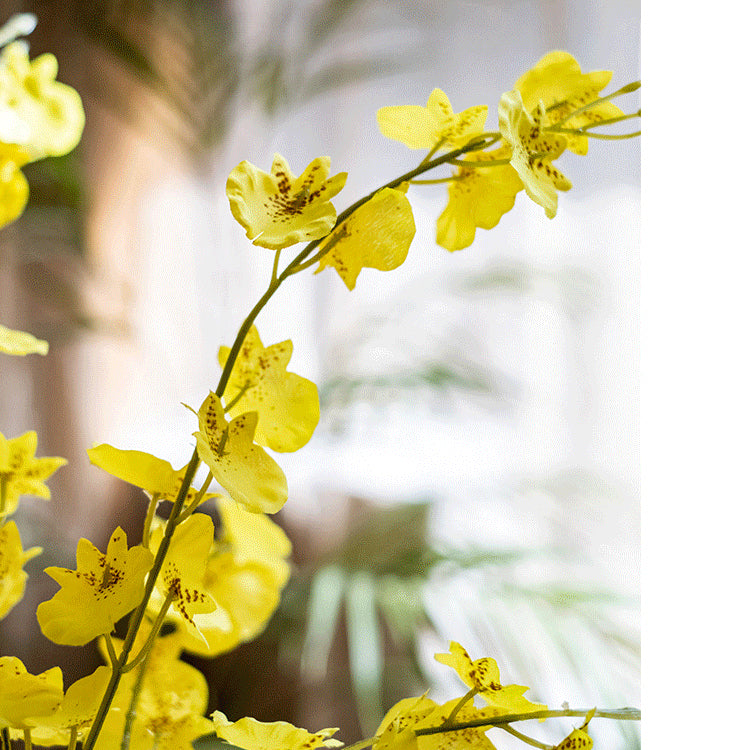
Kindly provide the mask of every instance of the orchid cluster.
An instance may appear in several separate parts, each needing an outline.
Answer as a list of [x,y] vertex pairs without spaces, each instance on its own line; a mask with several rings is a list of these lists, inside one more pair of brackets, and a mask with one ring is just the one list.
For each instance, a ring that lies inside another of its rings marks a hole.
[[[424,106],[404,105],[381,108],[376,117],[383,135],[427,153],[416,166],[338,214],[331,201],[345,185],[346,173],[330,176],[330,158],[317,157],[296,177],[284,157],[275,154],[269,174],[244,160],[229,174],[226,189],[231,211],[253,244],[275,251],[270,285],[242,325],[232,346],[219,347],[219,383],[195,409],[195,449],[180,469],[152,454],[102,443],[88,450],[89,461],[104,471],[143,490],[147,503],[140,540],[128,540],[121,527],[114,530],[103,552],[85,538],[78,542],[75,570],[49,566],[45,571],[60,587],[36,612],[43,635],[56,644],[80,646],[97,640],[104,664],[66,688],[59,667],[33,676],[15,656],[0,656],[0,748],[18,738],[26,748],[54,746],[143,750],[191,748],[195,739],[211,733],[239,748],[273,750],[341,746],[332,727],[311,733],[283,722],[263,723],[247,717],[232,722],[218,710],[207,719],[208,688],[202,673],[179,658],[183,652],[208,656],[225,653],[260,634],[274,611],[290,574],[290,541],[271,518],[287,501],[287,481],[272,453],[297,451],[309,441],[320,417],[316,384],[288,370],[293,350],[291,340],[264,346],[254,321],[282,282],[317,263],[316,273],[331,265],[351,290],[364,267],[388,272],[405,262],[416,228],[407,194],[412,185],[447,183],[447,204],[437,221],[437,243],[452,252],[471,245],[477,228],[493,229],[523,189],[552,218],[557,211],[557,192],[572,186],[554,162],[566,151],[585,155],[590,137],[610,138],[597,129],[641,114],[626,115],[610,101],[637,88],[637,83],[601,97],[611,72],[583,73],[572,55],[557,50],[545,56],[499,99],[497,129],[486,130],[488,108],[482,104],[455,114],[445,93],[435,88]],[[386,714],[375,736],[355,745],[380,750],[495,747],[485,733],[494,726],[535,747],[553,748],[514,729],[515,722],[574,715],[584,719],[554,750],[594,747],[587,727],[594,717],[635,719],[637,710],[551,710],[524,697],[527,687],[501,683],[497,662],[490,658],[474,659],[455,641],[437,660],[455,670],[469,692],[440,706],[425,695],[400,701]],[[56,81],[57,63],[50,54],[29,61],[27,44],[17,39],[33,30],[34,18],[19,14],[0,30],[0,227],[18,218],[26,204],[29,189],[21,168],[31,160],[68,153],[79,141],[85,119],[76,91]],[[0,618],[23,597],[26,578],[23,565],[41,549],[24,549],[12,516],[24,495],[51,499],[45,481],[67,461],[57,457],[36,457],[37,434],[31,431],[14,438],[0,437]],[[46,354],[48,345],[29,334],[0,326],[0,351],[11,355]],[[281,251],[303,241],[308,244],[280,271]],[[420,176],[441,166],[452,173],[434,180]],[[203,504],[216,506],[221,522],[217,530]],[[116,624],[124,623],[124,638],[115,637]],[[166,521],[156,513],[159,505],[169,509]]]

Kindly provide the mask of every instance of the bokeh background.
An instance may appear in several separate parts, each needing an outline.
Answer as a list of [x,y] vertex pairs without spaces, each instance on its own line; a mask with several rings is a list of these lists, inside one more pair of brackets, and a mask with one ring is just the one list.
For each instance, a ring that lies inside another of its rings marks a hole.
[[[591,143],[587,157],[565,154],[560,165],[574,183],[552,222],[523,194],[493,232],[479,231],[472,247],[451,255],[434,243],[434,222],[445,203],[445,186],[413,187],[409,193],[419,230],[404,266],[387,274],[365,269],[351,294],[332,270],[292,278],[257,320],[264,344],[291,338],[296,346],[290,369],[319,383],[323,418],[311,442],[297,454],[277,456],[290,482],[290,500],[277,518],[295,543],[295,573],[279,611],[262,637],[229,656],[200,664],[211,684],[211,704],[232,718],[286,719],[310,729],[336,725],[349,743],[374,730],[383,709],[429,686],[436,701],[459,694],[458,680],[431,657],[458,639],[473,657],[495,656],[504,680],[533,686],[529,696],[549,705],[639,706],[638,285],[640,151],[636,140]],[[0,2],[0,17],[31,10],[40,20],[30,39],[32,57],[49,50],[60,60],[60,79],[80,90],[88,118],[83,140],[72,155],[25,167],[33,198],[23,218],[0,233],[0,321],[50,340],[49,356],[0,359],[0,428],[6,436],[37,429],[41,455],[65,455],[70,463],[52,479],[53,502],[27,501],[17,515],[25,546],[43,545],[45,554],[26,565],[31,575],[26,599],[1,623],[0,653],[19,655],[32,673],[60,662],[69,681],[86,674],[98,660],[95,650],[51,646],[39,634],[34,611],[57,587],[41,571],[48,565],[72,566],[80,535],[102,546],[116,523],[137,534],[143,501],[136,491],[89,466],[85,450],[97,441],[152,452],[180,467],[191,453],[194,417],[181,402],[197,407],[220,375],[216,358],[267,285],[273,253],[250,245],[230,215],[223,187],[228,173],[243,158],[268,170],[274,151],[284,154],[296,174],[315,156],[330,155],[333,171],[349,171],[347,186],[334,202],[339,209],[415,164],[422,156],[379,135],[374,112],[387,104],[424,104],[434,86],[445,90],[456,110],[487,103],[492,115],[503,91],[550,49],[567,49],[585,70],[613,69],[613,89],[640,77],[640,5],[629,0],[475,0],[244,0],[72,0],[59,2]],[[639,748],[637,726],[598,723],[591,732],[609,748]]]

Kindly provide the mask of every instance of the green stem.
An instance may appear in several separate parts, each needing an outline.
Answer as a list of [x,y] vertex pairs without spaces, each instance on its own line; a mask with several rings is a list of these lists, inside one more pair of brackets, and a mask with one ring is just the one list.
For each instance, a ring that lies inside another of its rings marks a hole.
[[507,165],[511,163],[511,158],[506,159],[480,160],[458,159],[453,160],[449,163],[456,166],[469,169],[474,168],[480,168],[496,166]]
[[[496,717],[489,717],[462,722],[456,722],[448,726],[444,724],[434,727],[428,727],[415,730],[415,735],[437,734],[448,731],[458,731],[463,729],[487,726],[495,726],[502,727],[513,722],[540,719],[563,717],[587,717],[590,713],[590,709],[561,709],[559,710],[546,710],[517,714],[508,714]],[[597,710],[593,713],[593,717],[621,720],[640,720],[641,716],[640,710],[631,708],[622,708],[610,710]]]
[[[593,122],[588,123],[577,128],[575,130],[582,133],[591,129],[594,128],[611,125],[627,120],[641,117],[641,111],[640,108],[637,112]],[[563,129],[558,128],[559,123],[556,124],[544,129],[547,132],[562,132]]]
[[117,661],[117,657],[116,653],[112,639],[111,634],[105,632],[104,638],[108,654],[110,660],[110,664],[114,667],[114,665]]
[[76,726],[70,728],[70,737],[67,750],[75,750],[77,743],[77,737],[78,731]]
[[122,673],[130,671],[145,659],[149,653],[153,644],[159,633],[164,620],[171,604],[174,599],[174,594],[170,591],[167,595],[153,624],[147,639],[137,654],[132,660],[122,667]]
[[598,98],[576,109],[557,122],[556,125],[560,125],[588,110],[598,106],[618,96],[633,92],[639,89],[641,85],[640,81],[636,81],[624,86],[612,93],[603,97]]
[[186,520],[195,510],[202,501],[210,484],[213,479],[213,475],[210,470],[205,481],[197,493],[193,501],[180,515],[177,522],[179,524]]
[[143,533],[141,545],[147,549],[149,546],[150,533],[154,515],[161,495],[157,492],[152,495],[148,506],[146,515],[144,520]]
[[501,728],[508,733],[528,744],[534,747],[540,748],[543,750],[554,750],[554,746],[542,742],[520,732],[511,726],[507,725],[503,725]]
[[604,134],[587,131],[582,132],[578,129],[568,129],[562,128],[555,131],[555,132],[563,134],[580,135],[584,135],[589,138],[604,140],[621,140],[641,136],[641,131],[624,134]]
[[149,652],[141,663],[135,682],[133,686],[133,690],[125,719],[121,744],[121,750],[128,750],[130,743],[132,730],[132,726],[137,714],[137,705],[143,685],[147,668]]
[[419,164],[425,164],[429,162],[442,146],[446,139],[445,135],[431,148],[427,154]]
[[280,258],[281,253],[281,249],[278,249],[275,254],[274,262],[272,270],[272,281],[277,278],[278,269]]
[[11,750],[10,737],[10,731],[8,727],[4,727],[0,733],[0,738],[2,741],[2,750]]
[[33,746],[31,736],[31,728],[24,728],[24,750],[32,750]]
[[224,410],[225,414],[229,413],[234,406],[235,406],[250,387],[250,383],[248,382],[243,386],[231,400],[224,406]]
[[432,179],[418,180],[414,180],[410,181],[410,184],[415,185],[424,185],[443,184],[452,182],[456,181],[456,176],[448,176],[450,177]]
[[452,724],[462,707],[474,698],[474,696],[478,694],[479,690],[475,688],[470,689],[456,705],[443,723],[446,725]]

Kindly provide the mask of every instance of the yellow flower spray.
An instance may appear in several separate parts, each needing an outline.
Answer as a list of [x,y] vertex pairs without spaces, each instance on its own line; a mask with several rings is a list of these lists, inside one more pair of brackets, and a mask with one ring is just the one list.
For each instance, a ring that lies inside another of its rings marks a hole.
[[[36,611],[43,634],[56,643],[75,646],[98,640],[106,664],[64,690],[59,668],[31,676],[15,657],[0,657],[0,749],[9,750],[11,738],[22,738],[25,749],[59,743],[73,748],[190,748],[194,739],[211,732],[241,748],[279,750],[341,746],[332,727],[312,733],[282,722],[263,723],[247,717],[231,723],[219,710],[206,719],[207,687],[202,674],[178,659],[183,650],[208,656],[225,652],[260,633],[277,605],[289,573],[290,540],[270,518],[287,500],[287,479],[267,451],[294,452],[308,442],[320,418],[316,385],[287,369],[292,356],[291,340],[264,346],[254,322],[283,282],[317,264],[316,274],[331,265],[351,291],[364,267],[387,272],[405,262],[416,229],[407,193],[411,186],[447,183],[449,202],[437,221],[437,242],[451,252],[471,245],[477,228],[489,230],[511,209],[522,188],[552,219],[557,211],[557,192],[572,186],[553,163],[567,150],[583,156],[590,138],[608,138],[601,128],[641,114],[624,115],[610,100],[639,87],[636,83],[601,97],[611,72],[582,73],[573,56],[559,51],[548,54],[499,99],[497,130],[485,130],[489,107],[481,104],[455,114],[445,93],[435,88],[425,105],[385,106],[376,116],[383,135],[428,153],[413,167],[337,214],[331,201],[345,185],[346,173],[329,177],[330,159],[319,156],[296,177],[283,157],[275,154],[269,174],[243,161],[229,175],[226,189],[231,211],[253,244],[275,251],[269,286],[242,324],[232,345],[219,348],[220,377],[216,386],[196,408],[195,448],[189,462],[179,471],[159,457],[102,443],[89,450],[90,461],[104,470],[143,489],[149,499],[141,538],[130,544],[121,528],[115,529],[104,553],[86,539],[79,540],[76,570],[53,567],[45,570],[61,588]],[[638,719],[636,709],[549,709],[524,697],[527,687],[503,683],[494,659],[473,659],[454,642],[437,660],[455,670],[469,692],[440,706],[425,696],[402,700],[385,715],[376,735],[350,747],[386,749],[493,748],[485,732],[498,726],[523,743],[555,750],[513,727],[517,722],[561,716],[586,719],[554,748],[593,747],[587,728],[592,718]],[[58,64],[49,54],[32,61],[19,37],[33,29],[33,18],[17,15],[0,33],[0,226],[16,219],[25,205],[29,189],[20,169],[31,160],[66,153],[77,144],[85,120],[79,96],[55,79]],[[24,494],[50,499],[45,480],[67,462],[59,457],[36,458],[36,432],[0,439],[0,617],[22,598],[26,577],[22,565],[40,550],[24,550],[11,516]],[[0,325],[0,351],[12,355],[47,354],[47,343]],[[216,537],[212,520],[199,507],[210,499],[217,503],[224,532]],[[307,243],[282,269],[281,251],[302,241]],[[126,637],[114,639],[114,625],[126,617]],[[155,516],[158,504],[172,504],[166,522]],[[199,488],[192,485],[202,463],[209,472]],[[452,169],[448,176],[422,177],[440,168]],[[162,634],[167,619],[173,625],[171,635]],[[223,491],[208,493],[213,480]]]

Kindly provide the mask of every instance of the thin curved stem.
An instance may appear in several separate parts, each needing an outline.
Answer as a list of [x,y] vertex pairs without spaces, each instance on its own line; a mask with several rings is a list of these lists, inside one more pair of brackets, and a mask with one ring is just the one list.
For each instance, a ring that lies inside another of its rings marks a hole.
[[275,254],[273,267],[272,270],[272,281],[277,278],[278,269],[280,258],[281,253],[281,249],[277,249]]
[[596,99],[584,105],[569,113],[563,118],[555,124],[560,125],[588,110],[598,106],[612,99],[625,94],[634,92],[641,87],[640,81],[635,81],[624,86],[608,95]]
[[534,747],[541,748],[541,750],[554,750],[554,746],[542,742],[522,733],[509,725],[502,725],[500,728],[513,736]]
[[453,160],[449,163],[456,166],[469,169],[474,168],[480,168],[496,166],[503,166],[511,163],[511,158],[506,159],[481,160],[457,159]]
[[463,706],[473,699],[476,694],[480,691],[476,688],[472,688],[461,698],[443,723],[446,725],[452,724]]
[[110,633],[104,633],[104,640],[106,645],[108,656],[110,660],[110,664],[114,667],[114,665],[117,661],[118,657],[117,657],[112,638]]
[[179,516],[177,522],[178,525],[187,519],[195,510],[202,501],[210,484],[213,479],[213,475],[210,470],[203,484],[196,494],[195,498],[192,502]]
[[167,595],[153,624],[150,632],[146,640],[136,656],[121,668],[123,673],[130,671],[144,661],[149,654],[150,650],[160,631],[164,620],[174,598],[174,594],[170,591]]
[[141,545],[148,549],[150,536],[151,526],[160,497],[160,493],[156,492],[151,496],[144,520],[142,540]]
[[456,176],[448,176],[450,177],[438,178],[434,179],[416,180],[411,180],[410,183],[412,185],[426,185],[443,184],[450,183],[456,181]]
[[[641,117],[641,110],[639,109],[638,111],[620,116],[599,121],[591,122],[574,129],[577,131],[587,131],[591,129],[614,124],[627,120]],[[545,129],[546,132],[560,132],[564,129],[558,128],[559,122]]]
[[562,128],[555,131],[556,133],[575,135],[584,135],[589,138],[604,140],[622,140],[640,136],[642,131],[637,131],[625,134],[606,134],[587,131],[582,132],[578,129],[568,129]]

